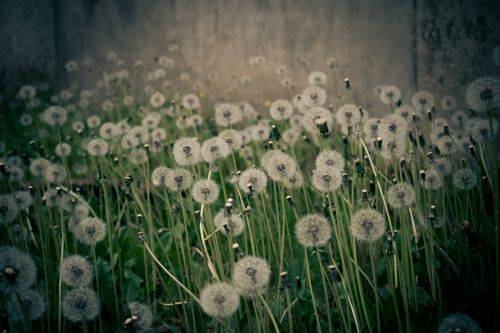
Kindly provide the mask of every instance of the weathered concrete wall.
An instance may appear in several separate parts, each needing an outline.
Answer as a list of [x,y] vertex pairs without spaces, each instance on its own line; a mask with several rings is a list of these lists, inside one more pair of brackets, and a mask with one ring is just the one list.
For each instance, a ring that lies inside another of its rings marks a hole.
[[496,0],[419,0],[417,8],[417,57],[418,61],[417,80],[418,88],[431,91],[437,96],[451,94],[462,102],[465,89],[472,80],[480,76],[489,75],[500,75],[500,66],[493,64],[492,52],[495,47],[500,45],[500,2]]
[[55,65],[55,39],[53,3],[49,0],[2,0],[0,7],[0,20],[1,24],[0,33],[0,81],[3,88],[23,82],[29,82],[35,78],[51,81]]

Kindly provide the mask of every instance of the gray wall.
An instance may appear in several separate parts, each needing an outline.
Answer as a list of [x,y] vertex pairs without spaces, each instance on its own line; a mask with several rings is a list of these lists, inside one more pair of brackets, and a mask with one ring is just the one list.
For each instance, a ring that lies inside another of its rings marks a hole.
[[[153,1],[113,0],[8,0],[1,3],[0,18],[3,22],[0,37],[2,45],[0,71],[5,83],[23,82],[31,68],[46,74],[62,85],[75,79],[75,73],[69,79],[61,67],[67,60],[91,57],[94,63],[94,71],[79,71],[76,78],[83,86],[93,84],[97,73],[106,66],[105,54],[114,50],[127,64],[140,57],[151,64],[156,56],[166,54],[169,43],[174,42],[180,45],[186,63],[203,76],[211,70],[217,70],[221,77],[214,90],[219,93],[236,84],[232,76],[250,75],[253,83],[239,96],[257,101],[286,96],[285,90],[277,82],[274,68],[279,64],[285,65],[299,89],[305,86],[306,74],[297,63],[296,57],[306,59],[311,69],[326,70],[326,59],[330,56],[337,57],[340,65],[337,85],[346,76],[351,79],[356,100],[360,105],[371,106],[374,112],[381,108],[373,91],[376,85],[390,83],[398,85],[407,97],[417,89],[430,89],[440,95],[450,92],[459,95],[471,77],[497,70],[493,66],[474,65],[499,42],[498,11],[494,1],[478,0],[339,0],[335,1],[319,0],[175,0]],[[248,57],[263,54],[268,60],[264,71],[248,66]]]

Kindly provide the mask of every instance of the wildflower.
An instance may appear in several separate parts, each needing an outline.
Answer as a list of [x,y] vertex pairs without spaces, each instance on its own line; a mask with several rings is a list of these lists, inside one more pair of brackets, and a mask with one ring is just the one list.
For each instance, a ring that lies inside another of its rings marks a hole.
[[329,169],[333,171],[342,172],[345,166],[345,162],[343,156],[338,152],[334,150],[325,150],[318,154],[315,160],[315,165],[317,169],[324,167]]
[[38,291],[31,289],[21,289],[17,291],[17,296],[22,310],[24,314],[28,319],[32,320],[36,320],[40,318],[45,312],[46,308],[46,303],[42,295]]
[[302,246],[307,247],[319,247],[324,245],[328,243],[331,238],[331,228],[329,224],[327,219],[322,216],[318,214],[310,214],[304,216],[299,220],[295,226],[295,233],[298,241]]
[[71,147],[69,144],[65,143],[59,143],[55,148],[55,154],[61,157],[66,157],[70,155],[71,151]]
[[442,176],[445,176],[451,173],[451,169],[452,169],[450,161],[444,157],[440,157],[440,158],[435,159],[433,166]]
[[477,185],[477,177],[475,173],[469,168],[463,168],[456,170],[453,174],[453,183],[455,187],[461,190],[469,190],[473,188]]
[[232,274],[232,283],[239,293],[245,296],[252,296],[257,294],[261,294],[266,291],[268,286],[271,272],[270,266],[265,259],[253,256],[248,256],[236,262]]
[[310,133],[315,134],[319,134],[318,124],[326,123],[329,131],[330,131],[332,127],[333,119],[331,114],[326,108],[322,107],[315,107],[308,110],[306,114],[304,115],[302,124],[305,129]]
[[17,166],[10,166],[9,171],[9,180],[13,182],[20,182],[24,177],[24,170],[21,168]]
[[425,172],[424,188],[428,190],[436,190],[442,187],[442,177],[436,169],[432,168]]
[[261,163],[263,167],[268,174],[271,179],[275,181],[279,181],[296,173],[297,167],[296,161],[290,156],[278,150],[272,150],[267,152],[263,155],[261,159]]
[[132,302],[127,304],[128,310],[130,314],[131,324],[137,332],[147,332],[150,330],[153,323],[153,316],[151,311],[149,307],[143,304],[136,302]]
[[42,118],[45,122],[51,126],[63,125],[66,122],[67,118],[67,111],[64,107],[58,106],[51,106],[45,110],[42,114]]
[[225,318],[229,317],[235,313],[239,307],[240,301],[239,296],[235,288],[227,283],[219,282],[206,286],[201,292],[200,297],[200,304],[204,312],[213,317],[220,318]]
[[222,127],[225,127],[237,124],[239,122],[242,120],[242,113],[240,109],[237,105],[228,103],[223,103],[215,105],[215,120],[216,124]]
[[322,88],[318,86],[314,85],[315,86],[310,86],[303,90],[302,95],[301,93],[302,98],[302,102],[301,102],[305,107],[310,108],[324,105],[326,101],[327,96],[326,91]]
[[167,134],[165,129],[161,128],[155,128],[151,133],[151,137],[154,143],[155,142],[162,142],[166,140]]
[[475,118],[467,121],[465,127],[466,131],[472,138],[472,139],[478,143],[486,143],[492,141],[496,137],[498,130],[498,122],[496,119],[492,119],[492,123],[490,128],[490,123],[488,119]]
[[129,135],[133,136],[139,140],[139,143],[144,144],[148,142],[149,140],[149,133],[147,128],[143,126],[135,126],[129,131]]
[[65,68],[67,72],[73,72],[77,70],[78,68],[78,63],[74,60],[70,60],[65,63]]
[[459,110],[453,113],[451,117],[451,123],[459,128],[463,128],[469,118],[467,114],[463,111]]
[[298,171],[297,171],[292,175],[287,177],[282,180],[284,188],[293,189],[298,188],[303,186],[304,180],[302,175],[303,174]]
[[340,172],[334,169],[331,169],[325,166],[323,166],[314,170],[313,169],[312,180],[312,184],[318,191],[323,192],[333,192],[340,188],[342,182],[342,178]]
[[399,88],[393,85],[386,85],[381,89],[379,97],[383,104],[394,104],[400,100],[401,98],[401,92]]
[[150,112],[143,118],[141,123],[143,128],[150,129],[154,129],[158,127],[159,123],[161,120],[161,115],[157,112]]
[[100,117],[96,115],[93,115],[87,118],[87,126],[91,129],[93,129],[98,127],[101,125],[101,121]]
[[18,93],[18,95],[21,99],[25,100],[29,100],[34,98],[35,97],[37,92],[35,87],[31,85],[25,85],[21,87]]
[[470,84],[467,89],[465,97],[467,103],[470,108],[474,111],[480,113],[485,112],[491,110],[500,106],[500,80],[496,78],[492,77],[483,77],[477,79]]
[[166,101],[166,99],[164,95],[157,91],[153,93],[150,98],[150,103],[154,108],[158,108],[162,106],[163,106]]
[[47,168],[45,174],[45,179],[50,183],[59,183],[63,182],[66,178],[67,174],[66,170],[63,165],[57,164],[50,164]]
[[287,144],[292,146],[300,139],[301,135],[300,131],[297,129],[292,127],[287,129],[283,132],[282,137],[283,142],[287,143]]
[[161,166],[154,169],[151,175],[151,180],[154,186],[157,187],[166,188],[166,184],[168,175],[171,171],[172,170],[167,167],[163,166]]
[[339,125],[348,127],[352,127],[358,124],[361,120],[361,115],[358,107],[354,105],[350,104],[347,104],[343,105],[337,110],[336,115],[336,119]]
[[30,126],[33,122],[33,118],[28,114],[24,114],[20,117],[19,121],[21,125],[25,127]]
[[105,122],[107,123],[102,124],[99,130],[99,134],[103,139],[108,140],[113,138],[119,135],[119,131],[120,131],[114,123],[110,122]]
[[175,161],[181,166],[186,166],[193,165],[199,162],[201,158],[201,148],[199,143],[196,138],[181,138],[176,141],[173,147],[173,153]]
[[202,204],[210,204],[216,201],[219,196],[219,190],[218,186],[214,181],[210,180],[200,180],[195,183],[192,190],[193,194],[192,194],[195,201]]
[[386,192],[386,196],[388,204],[393,208],[398,208],[411,206],[415,200],[415,193],[412,185],[405,182],[395,184]]
[[80,222],[75,230],[74,235],[77,240],[87,245],[94,245],[104,239],[106,232],[106,227],[102,221],[98,218],[92,218],[90,217],[85,219]]
[[315,72],[311,72],[308,77],[308,83],[312,86],[322,86],[326,85],[327,81],[327,76],[324,72],[318,71],[313,71]]
[[457,102],[455,98],[452,96],[449,95],[442,97],[440,102],[441,106],[444,111],[451,111],[455,110],[456,106],[457,106]]
[[456,332],[465,333],[483,333],[478,323],[470,317],[464,314],[460,313],[455,313],[453,314],[449,314],[445,317],[443,319],[440,324],[438,328],[437,333],[458,333]]
[[29,166],[31,174],[36,177],[44,176],[46,172],[47,167],[51,164],[50,163],[47,159],[42,158],[38,158],[31,161]]
[[261,170],[257,168],[249,168],[241,173],[240,177],[239,175],[238,185],[243,192],[248,193],[259,193],[265,190],[267,185],[267,177],[265,173]]
[[264,141],[269,139],[271,131],[271,127],[267,125],[261,124],[253,126],[250,129],[251,139],[254,141],[259,142]]
[[269,110],[271,117],[275,120],[284,120],[288,119],[292,116],[293,112],[293,107],[292,105],[289,101],[282,99],[273,102],[270,107]]
[[396,114],[389,114],[391,115],[384,116],[381,120],[379,126],[379,130],[380,136],[384,138],[388,138],[401,137],[406,136],[408,129],[408,124],[403,117]]
[[408,122],[412,119],[412,115],[417,112],[413,106],[412,105],[404,104],[395,109],[394,114],[398,115],[402,117]]
[[[33,203],[33,199],[29,191],[18,191],[13,194],[13,198],[19,209],[20,210],[25,210],[29,208]],[[1,213],[1,209],[0,207],[0,211]]]
[[132,106],[134,103],[134,97],[130,95],[125,95],[127,96],[124,96],[122,101],[123,103],[123,105],[128,106]]
[[37,270],[33,259],[28,255],[10,246],[0,247],[0,292],[7,294],[31,287],[36,281]]
[[136,165],[145,163],[147,161],[148,157],[146,150],[142,148],[138,148],[132,150],[129,155],[129,160],[131,163]]
[[75,132],[80,133],[85,129],[85,126],[83,122],[81,121],[74,121],[72,124],[72,128]]
[[375,139],[380,136],[379,135],[379,126],[380,120],[375,118],[369,118],[363,125],[363,132],[368,139]]
[[71,286],[76,287],[85,287],[89,286],[92,282],[93,277],[93,273],[92,268],[89,262],[83,257],[79,255],[75,255],[64,258],[60,267],[60,273],[62,281]]
[[56,189],[53,188],[46,191],[43,197],[43,201],[44,200],[47,207],[55,207],[59,205],[61,198],[61,197]]
[[424,91],[417,91],[412,97],[412,104],[415,109],[420,112],[426,112],[432,108],[435,104],[434,98],[432,94],[430,92]]
[[87,147],[87,151],[88,151],[90,155],[97,156],[103,156],[107,154],[108,152],[109,147],[108,143],[104,140],[99,138],[95,139],[93,139],[88,142]]
[[72,322],[83,322],[92,320],[99,315],[100,302],[98,297],[94,291],[90,289],[75,289],[70,291],[63,297],[61,306],[65,318]]
[[235,214],[227,214],[225,210],[223,209],[218,212],[214,218],[214,224],[217,228],[217,229],[226,234],[226,230],[229,231],[231,235],[236,236],[240,235],[243,231],[245,226],[243,219],[239,216]]
[[125,149],[133,149],[137,147],[140,143],[139,139],[133,135],[127,134],[123,136],[120,143],[122,148]]
[[242,146],[243,142],[240,132],[237,131],[232,129],[226,129],[228,130],[221,131],[218,136],[226,142],[229,146],[232,151],[236,151],[237,150]]
[[350,230],[352,236],[356,239],[360,241],[374,242],[382,237],[385,233],[385,221],[383,215],[376,210],[369,208],[359,210],[353,215],[351,219]]
[[380,148],[380,154],[383,158],[388,160],[401,157],[406,153],[405,144],[405,140],[403,136],[399,136],[392,138],[388,139],[384,139]]
[[175,192],[178,191],[183,191],[187,189],[191,186],[192,182],[192,178],[193,178],[191,174],[187,169],[177,168],[172,170],[167,174],[166,181],[166,185],[170,190]]
[[224,139],[217,137],[213,137],[213,138],[205,140],[202,145],[201,150],[202,159],[208,163],[212,163],[218,160],[221,160],[227,157],[231,153],[231,149]]

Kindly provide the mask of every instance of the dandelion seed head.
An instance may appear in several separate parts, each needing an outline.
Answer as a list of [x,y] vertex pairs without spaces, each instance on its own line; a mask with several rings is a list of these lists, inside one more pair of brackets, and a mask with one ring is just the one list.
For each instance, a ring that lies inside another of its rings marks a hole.
[[469,168],[463,168],[456,170],[453,174],[453,183],[455,187],[461,190],[469,190],[473,188],[477,185],[477,177],[475,173]]
[[302,187],[304,183],[304,179],[302,175],[303,174],[298,171],[297,171],[292,175],[287,177],[282,180],[283,184],[284,187],[290,189],[294,189]]
[[133,149],[135,148],[140,144],[140,140],[136,137],[132,135],[128,134],[127,134],[123,136],[120,143],[122,148],[125,149]]
[[269,109],[270,114],[272,119],[280,121],[288,119],[292,116],[293,112],[293,105],[288,101],[283,99],[279,99],[279,100],[274,101],[271,105]]
[[256,168],[249,168],[241,173],[238,180],[238,185],[241,190],[248,194],[250,191],[249,183],[251,186],[251,191],[255,193],[260,193],[266,190],[268,180],[265,172],[260,169]]
[[247,256],[236,262],[232,274],[232,283],[239,293],[245,296],[252,296],[264,293],[267,289],[269,283],[271,272],[270,266],[265,259],[253,256]]
[[200,180],[195,183],[192,190],[192,193],[194,200],[201,204],[210,204],[216,201],[219,196],[219,187],[214,181],[206,179],[208,180]]
[[332,114],[326,108],[322,107],[315,107],[308,110],[305,114],[302,119],[302,124],[305,130],[313,134],[319,134],[318,121],[321,123],[326,123],[330,132],[332,128],[333,119]]
[[218,126],[225,127],[237,124],[242,120],[242,113],[240,109],[237,105],[228,103],[220,103],[215,106],[215,121]]
[[7,194],[0,194],[0,225],[6,225],[11,223],[15,220],[18,215],[19,211],[19,207],[13,195]]
[[132,164],[137,165],[145,163],[148,159],[148,155],[145,149],[141,148],[137,148],[132,150],[131,150],[129,154],[129,160]]
[[345,165],[345,161],[342,155],[338,151],[334,150],[324,150],[318,154],[315,160],[315,165],[318,170],[323,167],[327,168],[332,171],[343,172]]
[[33,260],[30,256],[20,251],[13,247],[7,246],[2,246],[0,249],[0,292],[7,294],[31,287],[35,283],[37,274],[37,269]]
[[64,181],[66,179],[67,175],[66,169],[62,165],[58,164],[49,164],[49,165],[46,170],[45,174],[45,178],[47,182],[52,183],[60,183]]
[[151,174],[151,179],[152,183],[155,187],[166,188],[166,186],[168,175],[171,171],[168,167],[162,166],[155,168]]
[[179,166],[187,166],[196,164],[200,161],[201,157],[201,147],[199,143],[196,138],[189,138],[181,138],[176,141],[173,148],[173,152],[174,158]]
[[104,223],[98,218],[89,217],[84,219],[80,222],[75,230],[74,234],[76,239],[82,243],[89,245],[94,245],[103,240],[106,234],[106,227]]
[[335,191],[339,189],[342,184],[342,178],[341,174],[338,170],[330,168],[324,165],[312,171],[313,172],[311,180],[314,188],[321,192],[325,192],[326,193]]
[[219,282],[206,286],[201,292],[200,297],[200,304],[204,312],[212,317],[221,318],[225,318],[229,317],[235,313],[239,307],[240,301],[239,295],[234,287],[227,283]]
[[436,170],[443,176],[445,176],[451,173],[452,168],[451,163],[447,158],[443,157],[438,157],[440,158],[436,158],[433,165]]
[[71,322],[84,322],[92,320],[98,316],[100,307],[100,302],[98,297],[94,291],[90,289],[74,289],[70,291],[63,297],[61,306],[64,317]]
[[142,126],[143,127],[147,129],[154,129],[158,127],[159,123],[161,120],[161,115],[157,112],[149,112],[142,120],[141,122]]
[[379,127],[379,133],[381,137],[386,138],[393,138],[399,136],[406,136],[408,131],[408,124],[406,120],[402,116],[395,114],[390,114],[383,117],[380,122]]
[[201,148],[201,154],[204,161],[208,163],[212,163],[218,160],[221,160],[227,157],[231,153],[231,149],[225,140],[219,137],[214,137],[204,141]]
[[55,154],[58,156],[62,157],[66,157],[70,155],[71,151],[71,147],[69,144],[65,143],[60,143],[56,145],[55,150]]
[[447,95],[443,97],[442,97],[440,101],[441,106],[444,111],[451,111],[455,110],[457,106],[457,102],[455,98],[453,96]]
[[214,224],[218,230],[219,230],[226,235],[226,227],[232,235],[237,236],[241,234],[244,230],[245,225],[243,219],[239,216],[235,214],[229,214],[228,216],[223,208],[222,210],[218,212],[214,218]]
[[275,181],[279,181],[292,175],[296,173],[297,167],[296,161],[289,155],[278,150],[271,150],[262,155],[261,159],[261,163],[264,169],[268,174],[271,179]]
[[477,322],[467,315],[460,313],[455,313],[451,314],[448,314],[441,322],[437,330],[437,333],[482,333],[482,330]]
[[427,112],[429,110],[435,105],[435,101],[433,96],[430,92],[422,90],[415,93],[412,97],[412,104],[416,111],[423,113]]
[[17,294],[21,308],[25,316],[31,320],[36,320],[40,318],[45,312],[46,308],[46,304],[45,300],[41,294],[37,291],[32,289],[19,289]]
[[318,214],[310,214],[304,216],[299,220],[295,226],[295,233],[298,241],[302,246],[307,247],[319,247],[324,245],[328,243],[331,238],[331,228],[329,224],[327,219],[322,216]]
[[384,218],[382,214],[376,210],[369,208],[359,210],[351,217],[350,231],[352,236],[359,241],[373,242],[378,240],[385,235],[385,222]]
[[303,90],[303,91],[301,95],[302,97],[302,105],[307,106],[305,107],[310,108],[324,105],[326,101],[327,96],[326,91],[322,88],[318,86],[314,85],[312,85]]
[[394,104],[400,100],[401,98],[401,92],[399,88],[393,85],[386,85],[382,87],[379,97],[383,104]]
[[232,151],[236,151],[242,146],[243,142],[243,140],[239,131],[231,129],[226,129],[228,130],[221,131],[218,136],[226,142],[229,146]]
[[36,177],[44,176],[48,166],[50,165],[50,162],[46,159],[42,158],[38,158],[31,161],[29,166],[31,174]]
[[380,154],[384,159],[389,160],[397,158],[404,156],[406,152],[405,144],[405,140],[402,136],[397,136],[392,138],[386,139],[384,138],[380,152]]
[[132,322],[133,327],[135,328],[137,332],[148,332],[152,326],[153,322],[153,315],[149,307],[143,304],[136,302],[127,303],[127,307],[131,318],[135,318]]
[[87,145],[87,150],[90,155],[95,156],[103,156],[107,154],[109,149],[109,145],[108,144],[105,140],[98,138],[89,141]]
[[473,140],[480,144],[489,142],[493,140],[496,136],[498,131],[498,122],[496,119],[492,119],[492,126],[490,126],[489,119],[478,118],[474,118],[467,121],[465,127],[465,131],[471,136]]
[[308,77],[308,83],[312,86],[322,86],[326,85],[327,81],[327,76],[324,72],[318,71],[314,71],[310,73]]
[[252,126],[250,129],[250,134],[251,138],[253,141],[258,142],[265,141],[269,139],[271,131],[271,127],[267,125],[263,124],[257,124],[259,125]]
[[485,112],[491,110],[500,106],[500,81],[498,78],[490,77],[483,77],[477,79],[471,83],[467,88],[465,98],[467,103],[470,108],[476,112],[480,113]]
[[149,142],[149,132],[147,128],[143,126],[135,126],[130,129],[128,135],[135,137],[138,140],[140,144],[145,144]]
[[182,168],[177,168],[170,171],[167,175],[166,181],[166,185],[168,189],[175,192],[179,191],[183,191],[187,189],[191,186],[192,182],[192,177],[191,173],[187,170]]
[[150,96],[150,103],[153,108],[159,108],[164,105],[164,104],[166,101],[166,99],[164,95],[157,91]]
[[432,168],[425,172],[424,188],[428,190],[436,190],[442,187],[442,177],[436,169]]
[[292,127],[285,130],[282,135],[282,141],[291,146],[294,146],[301,136],[301,134],[300,130],[297,129]]
[[[30,192],[28,191],[18,191],[13,194],[13,198],[19,210],[23,210],[27,209],[32,206],[33,202],[33,198]],[[0,216],[2,209],[0,205],[0,207]],[[1,199],[0,202],[1,204]]]
[[67,285],[75,287],[85,287],[89,286],[92,282],[93,278],[93,273],[92,268],[89,262],[83,257],[79,255],[73,255],[63,259],[60,268],[60,273],[62,281],[66,283]]
[[86,121],[87,125],[88,128],[93,129],[99,127],[101,124],[101,119],[100,117],[96,115],[91,115],[93,116],[89,116]]
[[352,104],[344,104],[337,110],[336,115],[336,119],[338,124],[342,126],[350,126],[352,127],[358,124],[361,120],[361,114],[358,107]]
[[409,207],[414,203],[415,199],[415,192],[412,185],[405,182],[401,182],[391,186],[386,193],[387,202],[392,208],[396,208]]

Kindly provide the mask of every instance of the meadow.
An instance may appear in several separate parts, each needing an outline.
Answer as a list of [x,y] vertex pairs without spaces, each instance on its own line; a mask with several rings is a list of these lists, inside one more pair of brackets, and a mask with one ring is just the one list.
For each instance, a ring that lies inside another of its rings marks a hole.
[[[90,90],[70,81],[66,90],[35,80],[2,97],[0,144],[0,288],[1,328],[11,332],[435,332],[487,332],[499,324],[500,302],[500,223],[497,118],[500,102],[500,79],[484,75],[469,83],[463,96],[435,96],[429,91],[420,90],[407,97],[393,82],[373,88],[380,101],[376,113],[356,103],[356,83],[339,77],[335,58],[299,67],[308,80],[293,83],[285,66],[273,66],[262,56],[250,57],[248,66],[254,70],[275,71],[276,84],[283,87],[283,95],[262,103],[246,102],[243,94],[252,77],[243,75],[230,95],[210,96],[205,88],[219,79],[216,71],[195,76],[183,63],[177,45],[170,45],[168,56],[160,56],[147,66],[140,60],[127,65],[114,52],[107,55],[109,67]],[[73,59],[64,65],[69,77],[94,65]]]

